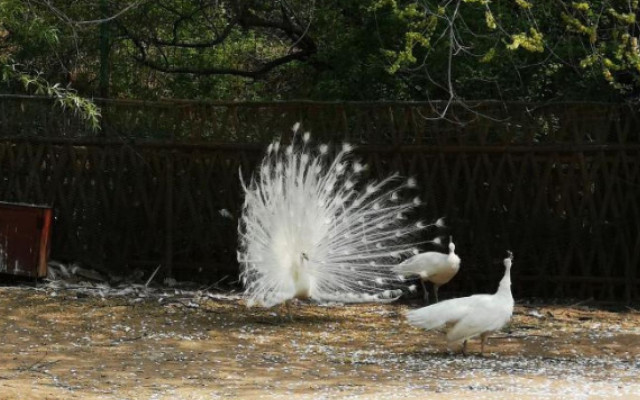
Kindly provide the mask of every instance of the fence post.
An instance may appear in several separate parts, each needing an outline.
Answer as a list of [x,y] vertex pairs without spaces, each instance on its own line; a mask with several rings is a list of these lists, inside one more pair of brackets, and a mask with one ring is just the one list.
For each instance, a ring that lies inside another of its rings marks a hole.
[[169,277],[173,276],[172,270],[173,256],[173,179],[174,173],[172,152],[169,150],[167,153],[166,165],[165,212],[165,258],[164,262],[165,270],[165,276]]

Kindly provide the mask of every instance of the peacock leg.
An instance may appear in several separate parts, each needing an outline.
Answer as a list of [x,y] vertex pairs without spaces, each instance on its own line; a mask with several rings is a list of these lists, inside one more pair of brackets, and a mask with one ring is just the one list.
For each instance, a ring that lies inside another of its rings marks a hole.
[[[291,300],[290,299],[285,301],[279,305],[279,311],[281,322],[284,322],[287,318],[289,321],[293,321],[290,305]],[[286,312],[286,317],[285,315]]]
[[484,355],[484,348],[488,337],[488,333],[486,332],[482,334],[481,335],[481,355]]
[[293,321],[291,310],[291,308],[290,304],[291,300],[288,300],[285,302],[288,316],[289,321]]
[[467,354],[467,340],[464,340],[462,350],[463,357],[464,355],[465,357],[469,354]]
[[438,293],[439,285],[434,284],[434,292],[435,302],[438,303],[439,301],[438,297]]
[[420,279],[421,284],[423,289],[423,298],[425,302],[425,304],[429,304],[429,294],[425,284],[424,280]]

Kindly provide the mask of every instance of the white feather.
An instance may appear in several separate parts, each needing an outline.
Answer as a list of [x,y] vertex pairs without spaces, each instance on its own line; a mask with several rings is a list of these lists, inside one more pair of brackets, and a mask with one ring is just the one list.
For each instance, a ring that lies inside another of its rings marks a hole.
[[390,292],[379,286],[379,281],[387,284],[397,279],[392,266],[396,264],[394,257],[408,254],[414,245],[410,239],[419,229],[415,223],[396,220],[396,215],[409,211],[416,206],[410,201],[401,201],[398,192],[408,187],[408,182],[402,182],[394,176],[370,184],[368,191],[362,183],[350,154],[352,147],[345,143],[332,161],[326,154],[328,148],[323,145],[314,151],[312,146],[294,146],[291,153],[278,152],[280,144],[273,143],[249,185],[243,184],[245,200],[239,225],[239,246],[238,257],[248,305],[257,304],[269,307],[293,298],[312,298],[319,301],[358,302],[367,301],[389,301]]

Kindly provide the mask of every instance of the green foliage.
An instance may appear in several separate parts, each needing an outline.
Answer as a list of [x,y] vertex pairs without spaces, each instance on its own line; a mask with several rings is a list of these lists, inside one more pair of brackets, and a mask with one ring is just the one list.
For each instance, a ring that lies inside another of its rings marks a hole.
[[[49,63],[48,54],[54,53],[61,42],[60,38],[61,30],[56,24],[56,20],[48,13],[33,7],[27,2],[16,0],[0,0],[0,41],[3,45],[0,49],[0,78],[9,89],[15,82],[28,94],[40,95],[55,98],[57,104],[63,109],[70,109],[81,117],[94,129],[99,129],[100,109],[90,100],[80,95],[70,87],[64,86],[59,83],[51,84],[44,74],[34,71],[44,59],[43,67],[47,67]],[[22,63],[15,61],[22,59]]]
[[521,8],[527,10],[533,8],[532,3],[528,2],[524,0],[515,0],[516,4]]
[[[262,100],[307,98],[329,100],[371,100],[476,99],[497,98],[505,100],[596,99],[634,99],[640,91],[640,52],[638,48],[638,1],[601,0],[553,2],[478,0],[330,0],[319,2],[300,0],[281,1],[185,0],[73,2],[42,2],[0,0],[0,63],[7,89],[55,97],[61,106],[75,110],[96,126],[100,113],[86,98],[99,95],[101,71],[107,71],[110,96],[150,99],[177,98],[225,100]],[[117,16],[102,23],[85,23],[109,16]]]
[[531,52],[544,52],[544,46],[543,35],[539,31],[534,28],[529,28],[529,34],[522,32],[524,33],[511,34],[511,43],[506,45],[507,49],[511,50],[515,50],[521,47]]
[[578,64],[582,69],[599,68],[602,76],[616,91],[623,95],[629,95],[638,91],[640,87],[640,52],[638,47],[636,15],[639,11],[637,0],[626,3],[612,1],[600,0],[589,3],[583,2],[579,3],[573,2],[570,7],[562,12],[561,16],[565,29],[569,32],[575,33],[584,45],[584,53]]
[[58,83],[52,85],[39,74],[33,75],[20,70],[18,65],[14,64],[13,65],[4,63],[0,67],[0,74],[3,82],[8,83],[15,81],[20,82],[25,92],[31,94],[54,98],[57,104],[63,108],[72,110],[88,123],[94,129],[98,131],[101,114],[100,110],[93,101],[78,95],[74,90],[68,87],[63,87]]
[[[496,97],[492,88],[499,88],[499,97],[527,100],[555,98],[576,99],[622,99],[640,91],[640,57],[637,34],[640,29],[635,19],[640,11],[637,0],[622,3],[615,0],[597,0],[586,2],[531,2],[524,0],[501,2],[486,0],[453,0],[445,3],[429,0],[401,2],[378,0],[378,7],[389,7],[404,26],[405,36],[384,43],[385,53],[390,59],[389,73],[403,75],[421,89],[427,98],[442,97],[451,94],[464,98],[479,98]],[[417,15],[436,17],[435,29],[425,29],[425,25],[416,25]]]

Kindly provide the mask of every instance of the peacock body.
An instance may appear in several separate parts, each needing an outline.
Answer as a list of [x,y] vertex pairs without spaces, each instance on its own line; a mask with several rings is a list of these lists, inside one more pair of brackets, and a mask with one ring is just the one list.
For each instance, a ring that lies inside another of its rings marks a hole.
[[409,324],[428,330],[435,329],[447,324],[453,324],[446,335],[449,346],[463,341],[463,353],[466,353],[467,340],[479,335],[481,336],[481,353],[484,353],[484,347],[489,334],[500,329],[509,322],[513,312],[514,302],[511,291],[511,277],[512,255],[509,251],[509,256],[504,261],[505,273],[499,284],[498,290],[493,294],[479,294],[466,297],[447,300],[436,304],[407,312],[406,317]]
[[413,251],[415,244],[415,233],[428,226],[420,222],[410,223],[407,214],[419,204],[419,199],[402,200],[401,192],[415,186],[413,179],[401,179],[395,174],[379,181],[364,182],[363,172],[367,168],[352,156],[352,145],[344,144],[333,152],[328,145],[311,146],[309,132],[297,137],[298,124],[295,125],[293,144],[284,146],[278,140],[269,145],[263,160],[249,183],[242,182],[245,198],[239,225],[239,244],[238,259],[248,305],[257,304],[268,307],[296,298],[308,298],[318,301],[360,302],[388,299],[397,295],[392,287],[397,278],[393,270],[399,259]]
[[425,284],[426,281],[431,281],[434,285],[435,300],[438,302],[438,291],[439,287],[447,283],[458,273],[461,261],[459,257],[455,252],[455,244],[450,240],[448,254],[437,252],[426,252],[417,254],[397,265],[394,269],[399,275],[406,276],[417,275],[420,279],[423,289],[425,301],[428,301],[428,293]]

